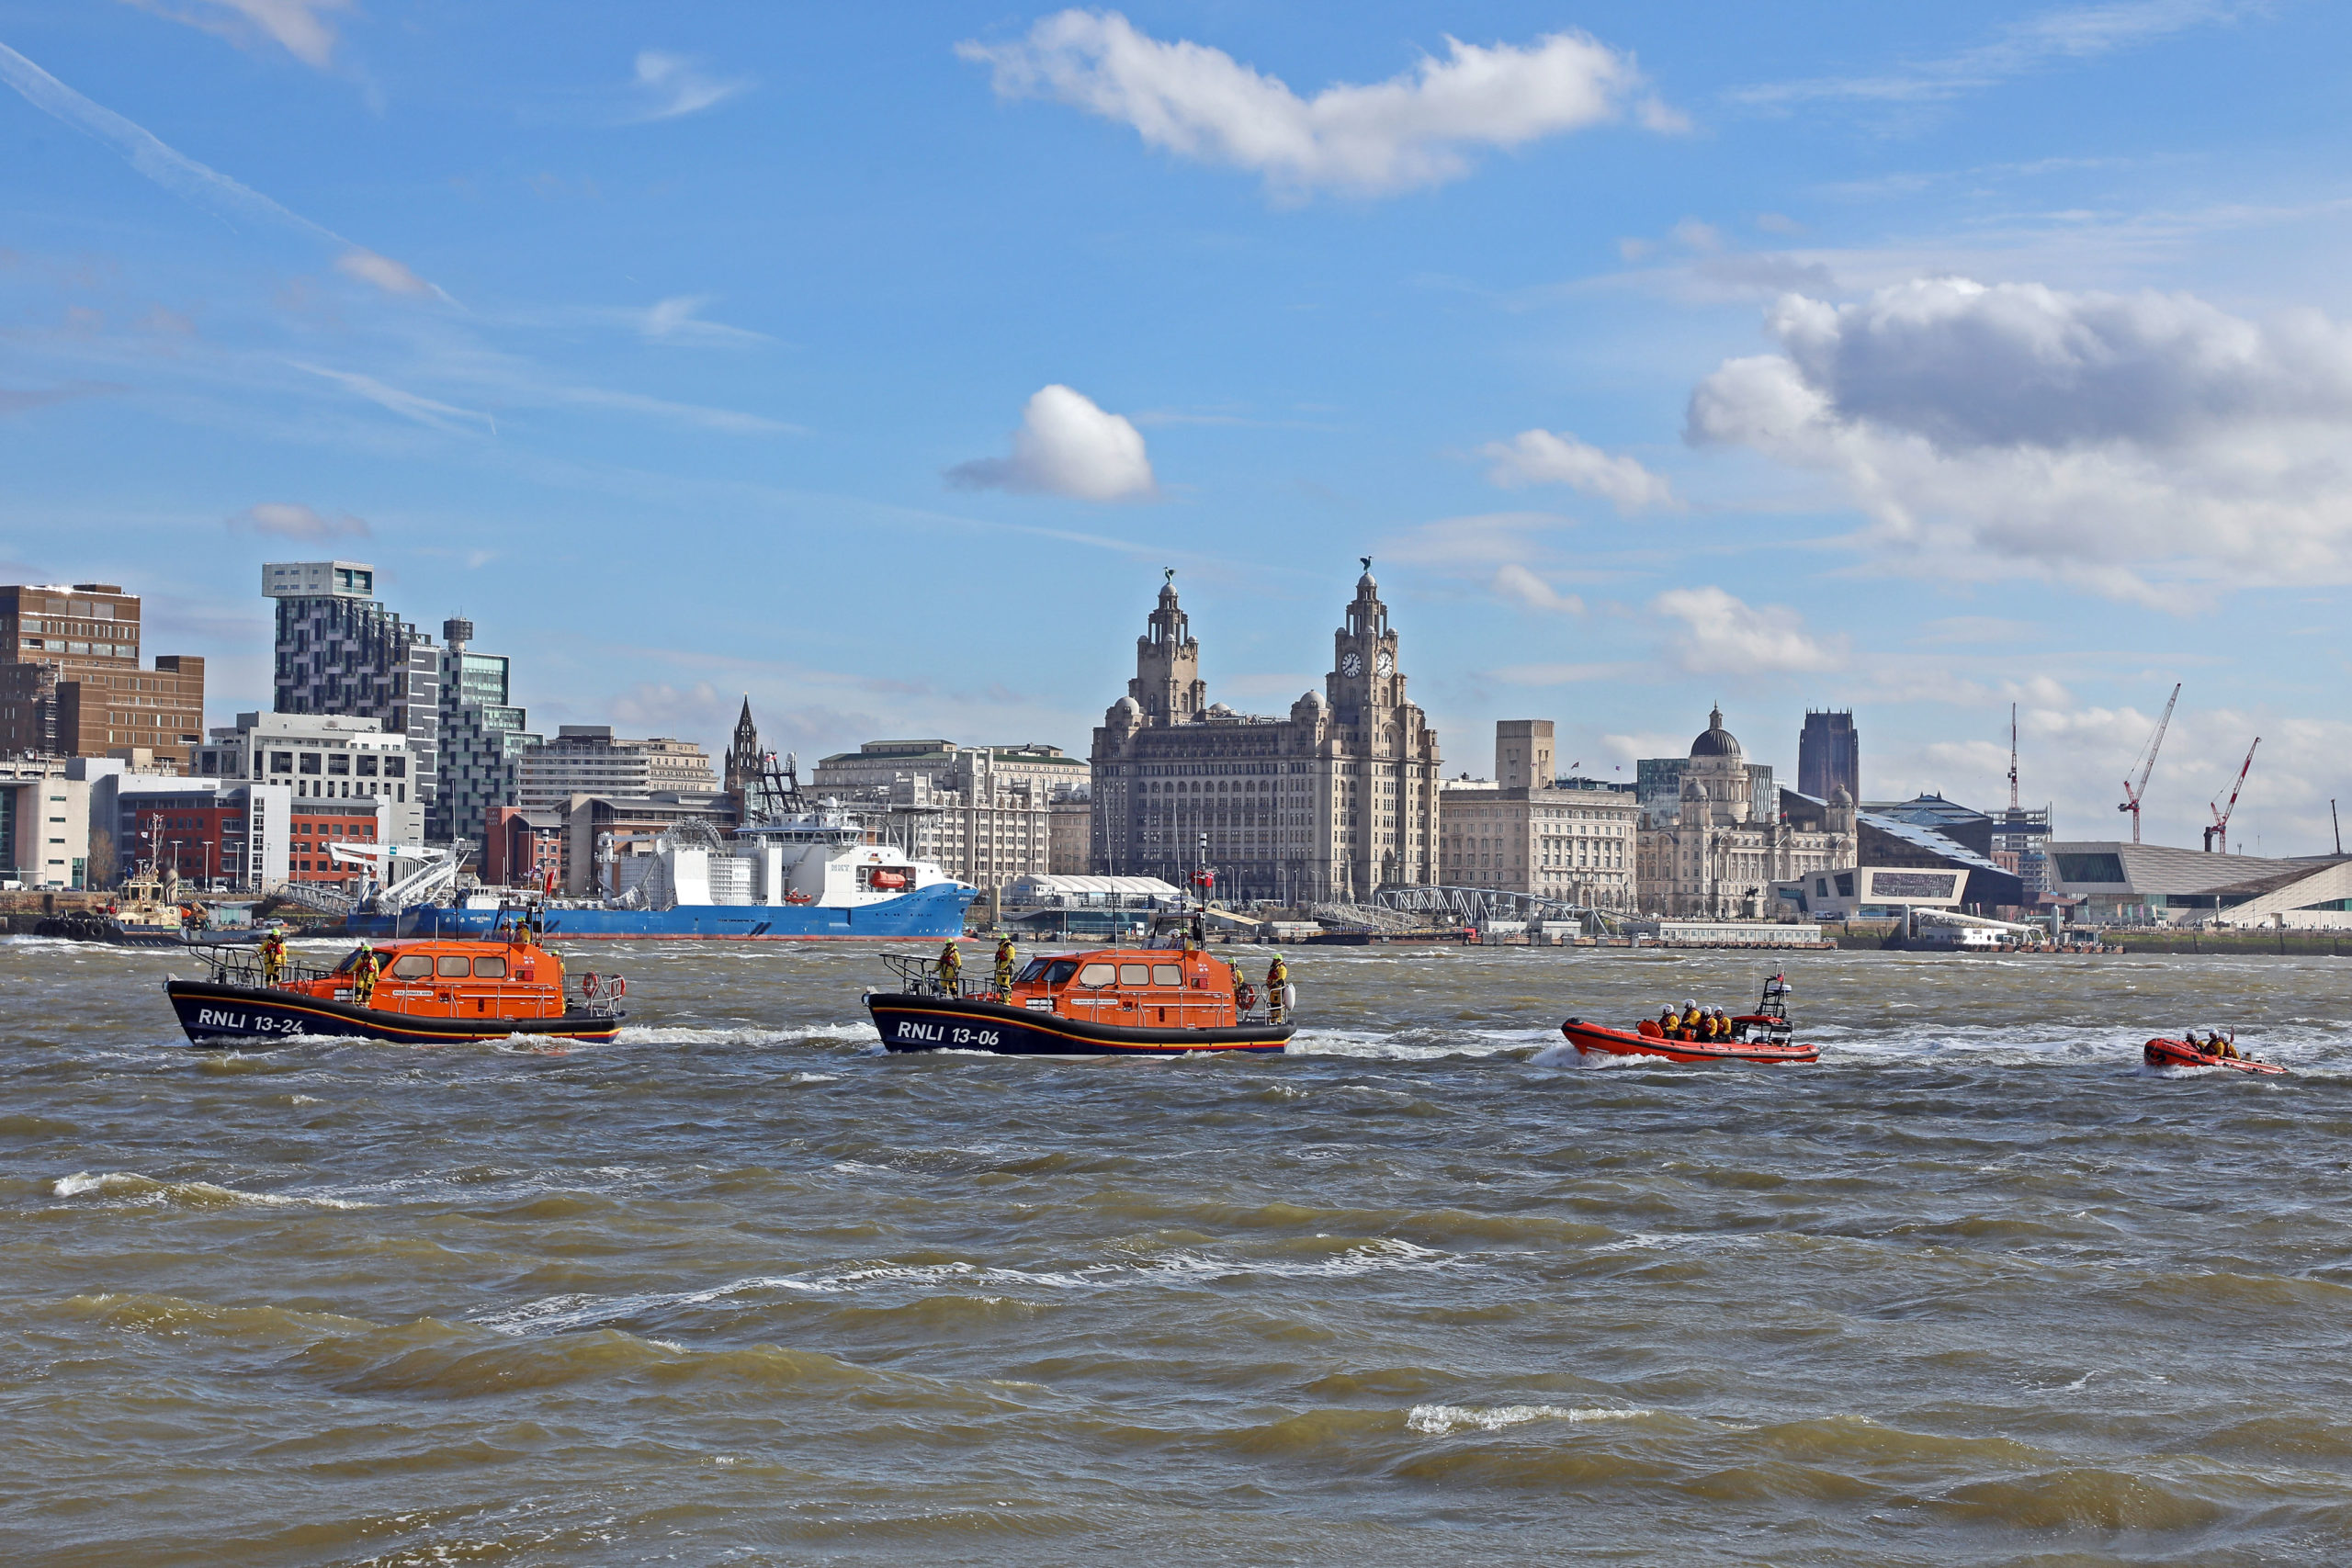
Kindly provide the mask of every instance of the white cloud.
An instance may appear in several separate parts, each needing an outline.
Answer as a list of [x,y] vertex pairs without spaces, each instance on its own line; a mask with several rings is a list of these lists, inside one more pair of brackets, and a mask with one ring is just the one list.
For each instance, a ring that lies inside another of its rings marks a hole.
[[1689,674],[1746,674],[1828,671],[1844,665],[1847,650],[1843,637],[1823,640],[1806,632],[1802,615],[1785,606],[1750,606],[1716,586],[1668,591],[1650,602],[1654,614],[1683,623],[1668,632],[1661,650]]
[[1559,483],[1611,500],[1621,513],[1631,513],[1647,507],[1672,505],[1674,498],[1668,482],[1630,457],[1611,456],[1569,434],[1532,429],[1506,442],[1489,443],[1480,448],[1480,455],[1494,460],[1488,475],[1490,481],[1508,490],[1536,484]]
[[1526,567],[1514,562],[1506,564],[1498,569],[1491,583],[1492,590],[1498,596],[1538,611],[1581,615],[1585,607],[1581,599],[1572,594],[1564,594]]
[[1020,428],[1013,434],[1011,457],[972,460],[948,470],[949,481],[962,488],[992,488],[1100,502],[1148,498],[1156,492],[1156,481],[1140,432],[1125,418],[1105,411],[1071,388],[1057,384],[1043,388],[1027,401]]
[[[1133,127],[1147,143],[1186,157],[1258,171],[1278,191],[1295,195],[1321,187],[1372,195],[1440,183],[1469,172],[1468,148],[1510,147],[1618,118],[1642,81],[1630,58],[1581,33],[1555,32],[1529,46],[1476,46],[1449,38],[1444,60],[1425,56],[1413,69],[1379,84],[1333,85],[1308,98],[1215,48],[1187,41],[1163,42],[1139,32],[1118,13],[1069,9],[1037,21],[1022,41],[993,46],[967,40],[956,48],[961,59],[989,65],[1001,97],[1050,97]],[[1662,106],[1642,106],[1639,118],[1653,130],[1681,130],[1679,118]]]
[[763,333],[699,319],[698,311],[714,301],[711,296],[675,296],[660,300],[645,310],[640,319],[641,335],[651,341],[696,345],[745,345],[774,341]]
[[2195,27],[2233,18],[2250,6],[2227,0],[2103,0],[2097,4],[2062,8],[2008,24],[1987,41],[1949,55],[1871,75],[1809,79],[1740,88],[1726,96],[1736,102],[1779,108],[1801,102],[1846,99],[1892,104],[1943,101],[2051,65],[2089,59],[2157,40]]
[[255,504],[227,521],[231,531],[254,533],[300,541],[322,541],[340,537],[368,537],[373,532],[364,519],[346,513],[330,518],[307,506],[296,503],[266,502]]
[[695,62],[686,57],[648,49],[636,56],[634,85],[642,106],[634,118],[641,121],[680,118],[714,107],[751,86],[750,79],[723,80],[706,75]]
[[245,45],[258,36],[272,39],[306,64],[321,69],[329,68],[338,38],[328,14],[355,10],[354,0],[182,0],[178,5],[166,0],[134,0],[141,8]]
[[388,293],[406,297],[431,296],[439,292],[401,263],[368,251],[354,249],[336,259],[335,267],[346,276],[369,284]]
[[1835,476],[1877,525],[1868,542],[1918,570],[1984,577],[2022,567],[2122,597],[2164,602],[2189,582],[2256,583],[2352,579],[2352,332],[2313,311],[2249,321],[2186,294],[2070,293],[2030,284],[1986,285],[1951,276],[1902,283],[1845,306],[1789,295],[1768,316],[1783,353],[1728,361],[1693,391],[1687,432],[1693,441],[1736,444]]

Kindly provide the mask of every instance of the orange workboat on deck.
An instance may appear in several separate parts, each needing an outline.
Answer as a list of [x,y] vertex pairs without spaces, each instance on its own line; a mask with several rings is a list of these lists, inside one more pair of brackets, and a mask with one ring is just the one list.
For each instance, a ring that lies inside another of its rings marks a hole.
[[191,1043],[230,1044],[299,1035],[359,1037],[410,1043],[459,1043],[521,1036],[609,1042],[621,1028],[626,984],[619,976],[589,973],[571,980],[561,956],[538,945],[527,930],[518,926],[499,937],[409,940],[357,947],[332,970],[295,964],[276,953],[247,948],[206,950],[212,969],[206,980],[168,980],[165,989]]
[[885,954],[902,989],[867,994],[865,1001],[885,1044],[893,1052],[953,1049],[1037,1055],[1161,1055],[1190,1052],[1281,1052],[1295,1029],[1288,1021],[1293,996],[1261,998],[1230,964],[1202,951],[1164,948],[1111,948],[1032,959],[1001,993],[990,986],[941,978],[933,965],[910,955]]
[[1790,988],[1781,976],[1768,978],[1757,1011],[1731,1019],[1730,1038],[1699,1039],[1667,1034],[1656,1021],[1645,1019],[1633,1029],[1622,1029],[1570,1018],[1561,1026],[1564,1036],[1583,1055],[1652,1055],[1680,1063],[1740,1062],[1770,1065],[1788,1063],[1804,1064],[1818,1061],[1818,1046],[1792,1043],[1785,999]]

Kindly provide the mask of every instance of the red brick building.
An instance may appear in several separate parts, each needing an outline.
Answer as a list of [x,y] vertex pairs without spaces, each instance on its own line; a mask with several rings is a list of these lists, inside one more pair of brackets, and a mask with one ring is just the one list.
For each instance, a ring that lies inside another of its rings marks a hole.
[[141,601],[113,583],[80,583],[67,586],[0,585],[0,751],[99,758],[141,748],[184,770],[203,735],[204,660],[194,656],[162,656],[141,669]]
[[293,882],[346,883],[368,874],[364,866],[334,861],[331,852],[333,843],[375,844],[378,840],[378,814],[373,801],[297,798],[293,803],[288,876]]
[[488,812],[481,857],[481,879],[489,886],[544,886],[551,872],[562,886],[567,833],[562,811],[493,806]]

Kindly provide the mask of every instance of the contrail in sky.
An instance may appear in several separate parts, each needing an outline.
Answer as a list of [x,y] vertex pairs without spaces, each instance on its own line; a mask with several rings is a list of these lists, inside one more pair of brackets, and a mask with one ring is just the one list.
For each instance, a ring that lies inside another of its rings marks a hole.
[[[292,227],[338,249],[347,263],[352,256],[383,262],[375,254],[239,182],[181,153],[136,123],[78,93],[8,45],[0,42],[0,75],[33,106],[114,148],[141,174],[173,193],[226,217],[244,216]],[[401,287],[363,263],[343,265],[345,271],[396,293],[429,292],[446,300],[449,297],[394,263],[385,263],[414,285]]]

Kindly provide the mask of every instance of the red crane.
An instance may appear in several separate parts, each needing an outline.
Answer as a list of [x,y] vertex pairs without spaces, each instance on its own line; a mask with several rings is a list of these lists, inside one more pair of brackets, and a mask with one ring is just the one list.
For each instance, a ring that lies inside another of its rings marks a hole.
[[2227,834],[2229,821],[2250,768],[2252,760],[2259,742],[2258,735],[2250,747],[2231,793],[2227,806],[2213,805],[2213,823],[2203,829],[2205,852],[2227,853]]
[[2141,808],[2142,799],[2181,689],[2181,684],[2177,682],[2157,726],[2143,751],[2135,761],[2137,781],[2128,778],[2124,781],[2125,799],[2118,807],[2119,811],[2129,813],[2132,818],[2133,844],[2141,842]]

